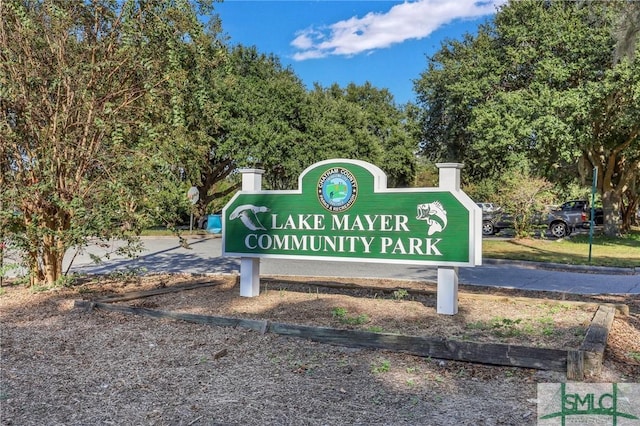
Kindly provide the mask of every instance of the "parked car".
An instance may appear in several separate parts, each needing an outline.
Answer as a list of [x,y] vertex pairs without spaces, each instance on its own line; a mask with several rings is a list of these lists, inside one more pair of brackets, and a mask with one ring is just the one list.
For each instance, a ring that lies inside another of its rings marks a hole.
[[[578,227],[586,228],[590,227],[590,211],[589,202],[585,200],[571,200],[564,203],[557,208],[553,209],[548,213],[546,222],[550,233],[555,237],[562,238],[571,234]],[[603,213],[601,207],[595,210],[595,224],[599,225],[603,224]]]
[[498,211],[493,212],[483,212],[482,223],[482,234],[487,236],[495,234],[499,232],[503,229],[509,228],[513,228],[514,224],[513,221],[513,217],[505,213]]
[[496,206],[492,203],[482,202],[478,202],[477,205],[482,209],[483,213],[491,213],[500,209],[500,208]]
[[478,202],[476,203],[482,210],[483,215],[482,218],[482,231],[483,235],[493,235],[499,232],[503,229],[513,227],[513,217],[502,211],[501,207],[489,202]]

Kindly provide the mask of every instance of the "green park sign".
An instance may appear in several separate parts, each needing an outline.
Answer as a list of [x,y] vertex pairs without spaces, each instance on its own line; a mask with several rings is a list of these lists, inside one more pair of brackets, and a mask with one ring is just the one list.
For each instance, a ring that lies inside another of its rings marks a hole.
[[388,189],[384,172],[372,164],[358,160],[336,159],[316,163],[301,173],[298,190],[239,191],[223,209],[223,255],[250,258],[266,257],[417,264],[451,266],[474,266],[481,263],[480,210],[469,197],[458,189],[431,188]]

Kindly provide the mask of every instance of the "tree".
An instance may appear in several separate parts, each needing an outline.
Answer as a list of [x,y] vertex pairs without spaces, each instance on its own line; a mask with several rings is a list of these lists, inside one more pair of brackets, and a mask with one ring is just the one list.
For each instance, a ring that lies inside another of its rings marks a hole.
[[580,179],[585,183],[593,167],[598,167],[598,189],[602,197],[605,214],[605,234],[618,234],[621,224],[618,219],[623,194],[640,179],[640,63],[637,56],[619,53],[632,51],[638,53],[637,37],[625,38],[636,47],[619,49],[614,35],[622,15],[631,5],[627,2],[528,1],[510,1],[497,12],[494,22],[480,28],[477,36],[467,35],[463,42],[448,41],[430,61],[428,68],[414,85],[425,114],[422,119],[425,148],[445,146],[436,152],[449,152],[469,163],[473,178],[496,177],[521,162],[528,162],[538,175],[560,184]]
[[417,133],[420,143],[420,153],[432,162],[465,162],[465,178],[476,180],[500,176],[503,171],[513,166],[515,162],[510,156],[517,154],[508,147],[512,144],[511,138],[500,141],[504,148],[501,162],[481,148],[477,149],[475,144],[480,143],[469,127],[472,123],[472,115],[474,108],[495,93],[501,70],[504,66],[494,46],[495,43],[487,27],[481,27],[476,38],[468,34],[461,41],[450,40],[442,45],[441,49],[429,58],[427,68],[414,83],[414,89],[417,95],[418,105],[423,110],[414,119],[419,122],[420,129]]
[[195,146],[205,148],[204,152],[190,168],[187,179],[198,188],[200,195],[196,208],[196,214],[203,217],[210,209],[220,209],[223,200],[240,187],[241,182],[237,175],[238,167],[262,167],[270,171],[265,176],[265,188],[276,189],[288,188],[295,184],[303,158],[296,152],[305,137],[301,132],[301,109],[305,103],[306,92],[302,83],[290,68],[283,68],[277,56],[259,53],[256,48],[238,45],[232,48],[224,47],[224,55],[219,59],[224,66],[188,66],[192,71],[189,79],[204,82],[194,87],[197,93],[206,93],[206,102],[195,102],[196,96],[185,96],[184,101],[192,105],[189,120],[189,132],[196,141]]
[[551,191],[552,187],[551,183],[542,178],[537,177],[531,174],[526,165],[520,169],[512,169],[501,178],[497,193],[497,200],[500,206],[513,215],[513,224],[517,237],[527,237],[531,235],[536,215],[545,210],[545,206],[549,205],[553,198]]
[[207,113],[192,101],[196,96],[185,95],[183,102],[193,104],[191,115],[196,117],[189,127],[190,134],[197,134],[207,149],[201,164],[192,166],[187,179],[199,188],[200,198],[196,212],[202,216],[213,208],[219,208],[221,200],[239,188],[240,183],[236,171],[242,167],[260,167],[266,170],[263,183],[266,189],[287,189],[296,188],[299,174],[312,163],[329,158],[342,157],[360,158],[380,164],[388,171],[390,184],[405,185],[411,182],[414,171],[414,155],[415,147],[403,121],[403,112],[396,108],[388,91],[375,89],[369,83],[362,87],[351,84],[345,90],[334,84],[326,90],[319,86],[309,92],[291,69],[282,65],[276,56],[259,52],[256,48],[239,45],[229,48],[223,59],[224,66],[214,68],[190,66],[194,73],[190,78],[208,82],[203,90],[217,103],[212,119],[199,119]]
[[405,111],[397,107],[390,92],[385,89],[377,89],[367,82],[363,85],[359,86],[352,83],[347,86],[344,92],[345,99],[358,105],[365,111],[367,119],[367,129],[377,140],[383,152],[378,160],[378,166],[386,172],[389,187],[406,187],[411,185],[416,172],[416,160],[415,153],[417,148],[415,140],[411,136],[407,123],[407,119]]
[[[640,46],[640,3],[636,2],[629,2],[621,7],[621,11],[618,19],[617,24],[614,28],[614,33],[616,41],[616,47],[613,60],[615,65],[626,60],[631,62],[635,61],[638,55],[638,49]],[[628,231],[633,223],[637,223],[637,218],[636,213],[640,207],[640,177],[637,175],[628,179],[629,183],[622,192],[621,201],[622,231]]]
[[225,94],[226,112],[223,128],[225,143],[234,154],[237,165],[241,167],[261,167],[268,171],[265,175],[265,189],[288,189],[295,186],[299,172],[304,168],[306,159],[299,150],[305,145],[306,137],[304,133],[304,111],[306,100],[306,90],[302,82],[289,67],[283,67],[276,56],[259,53],[255,47],[236,46],[231,52],[232,74],[234,81]]
[[354,158],[375,163],[379,160],[382,150],[378,140],[369,130],[369,124],[366,112],[360,105],[347,99],[344,91],[337,83],[325,88],[316,83],[309,95],[309,109],[306,128],[308,143],[305,150],[309,165],[317,161],[333,158]]
[[385,89],[377,89],[368,82],[361,86],[352,83],[343,88],[335,84],[325,89],[317,83],[310,94],[310,109],[307,130],[309,137],[307,155],[316,161],[336,157],[361,159],[378,165],[387,174],[389,187],[410,186],[413,182],[416,171],[416,160],[415,153],[417,146],[411,134],[406,112],[395,105],[392,95]]
[[[90,236],[105,238],[125,235],[123,227],[113,225],[139,221],[137,206],[155,196],[158,182],[176,178],[181,172],[166,157],[182,158],[179,144],[172,144],[175,125],[181,115],[178,85],[181,70],[176,59],[180,51],[201,41],[204,29],[197,19],[196,5],[186,1],[123,1],[61,2],[45,0],[29,2],[7,0],[0,3],[0,123],[2,189],[0,193],[3,217],[18,223],[20,229],[10,236],[13,243],[24,250],[33,282],[55,283],[63,277],[62,264],[65,251],[75,245],[84,245]],[[168,104],[164,102],[167,97],[175,102]]]

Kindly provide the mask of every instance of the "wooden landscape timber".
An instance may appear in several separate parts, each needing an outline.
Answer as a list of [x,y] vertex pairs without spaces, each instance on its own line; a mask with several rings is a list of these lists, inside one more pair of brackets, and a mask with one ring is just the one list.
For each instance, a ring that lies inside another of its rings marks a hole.
[[[99,309],[115,312],[139,315],[155,318],[178,320],[194,323],[226,327],[240,327],[264,334],[268,332],[284,336],[303,338],[319,342],[352,347],[386,350],[433,358],[564,372],[569,380],[581,380],[588,376],[594,377],[600,375],[607,339],[617,310],[624,315],[628,310],[628,306],[619,304],[600,304],[588,328],[580,349],[539,348],[519,345],[454,340],[441,338],[405,335],[292,324],[253,319],[195,314],[116,304],[120,302],[216,285],[220,283],[210,281],[176,287],[156,289],[103,298],[94,301],[75,300],[75,307],[88,310]],[[465,294],[460,297],[478,297],[496,300],[509,300],[520,299],[530,302],[536,299],[472,294]],[[354,289],[367,287],[349,284],[342,288]],[[576,303],[585,305],[594,303],[562,301],[556,303]],[[306,284],[322,286],[326,283],[308,282]],[[553,303],[553,300],[539,299],[541,303]],[[381,290],[378,286],[369,289]]]
[[582,380],[586,376],[597,376],[601,373],[607,339],[612,326],[616,311],[613,307],[604,305],[599,307],[594,316],[588,329],[580,349],[569,358],[567,369],[567,378],[573,380]]
[[204,282],[200,282],[159,288],[155,289],[129,293],[122,295],[118,295],[110,296],[100,299],[101,302],[108,303],[114,303],[139,299],[188,290],[220,285],[222,281],[208,281]]

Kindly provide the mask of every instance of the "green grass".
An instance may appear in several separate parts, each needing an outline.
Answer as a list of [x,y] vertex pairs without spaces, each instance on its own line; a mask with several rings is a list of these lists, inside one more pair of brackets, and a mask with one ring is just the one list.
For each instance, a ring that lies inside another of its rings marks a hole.
[[392,295],[394,300],[399,301],[403,300],[409,296],[408,291],[404,289],[398,289],[400,290],[395,290]]
[[366,314],[362,314],[355,316],[349,316],[347,310],[341,307],[337,307],[332,309],[332,316],[337,319],[340,323],[344,324],[355,325],[361,325],[369,322],[369,318]]
[[372,365],[372,372],[376,374],[384,373],[389,372],[390,368],[390,361],[385,359],[383,359],[379,361],[379,362]]
[[[500,317],[495,317],[488,321],[482,321],[470,322],[465,326],[470,330],[476,330],[485,332],[489,332],[497,337],[506,338],[524,336],[534,336],[538,335],[547,336],[553,336],[557,331],[555,322],[552,317],[543,317],[535,319],[512,319]],[[576,329],[575,336],[583,336],[585,330],[581,329]]]
[[616,238],[611,238],[600,235],[594,236],[591,251],[591,262],[589,262],[589,235],[581,235],[561,240],[535,239],[523,239],[499,240],[487,239],[483,240],[483,258],[520,260],[569,264],[604,266],[615,267],[640,267],[640,228],[634,228],[629,234]]

